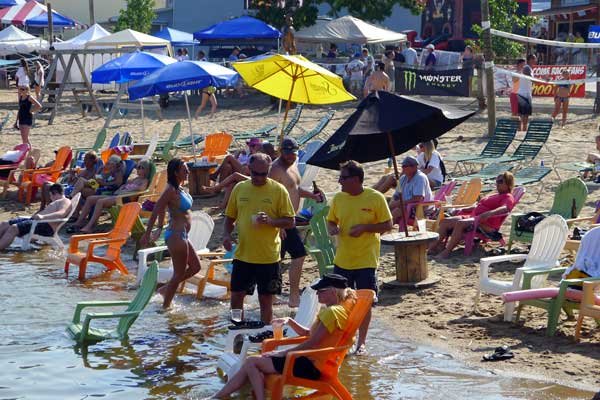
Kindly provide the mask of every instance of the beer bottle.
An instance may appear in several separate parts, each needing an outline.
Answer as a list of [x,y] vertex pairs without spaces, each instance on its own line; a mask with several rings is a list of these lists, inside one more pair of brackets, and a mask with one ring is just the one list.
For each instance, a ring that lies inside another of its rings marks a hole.
[[576,201],[573,197],[572,201],[571,212],[571,218],[576,218],[577,216],[577,210]]
[[319,200],[317,200],[319,203],[324,201],[323,195],[322,194],[320,190],[317,186],[316,181],[313,180],[312,182],[313,188],[313,193],[319,195]]

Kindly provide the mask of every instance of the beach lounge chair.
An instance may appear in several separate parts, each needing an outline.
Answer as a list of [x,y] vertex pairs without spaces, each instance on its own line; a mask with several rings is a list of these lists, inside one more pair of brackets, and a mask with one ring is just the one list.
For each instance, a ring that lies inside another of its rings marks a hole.
[[72,157],[71,147],[67,146],[62,146],[57,152],[55,159],[52,166],[26,170],[22,170],[21,181],[11,182],[19,187],[19,191],[18,195],[19,201],[25,201],[25,204],[29,205],[37,193],[37,189],[42,187],[45,182],[56,182],[59,177],[70,164]]
[[533,119],[529,121],[529,122],[525,137],[523,139],[523,143],[537,143],[541,144],[546,147],[549,153],[554,156],[554,154],[551,150],[547,144],[553,125],[552,119]]
[[511,171],[514,167],[513,165],[509,164],[496,163],[492,163],[485,166],[479,171],[468,175],[460,176],[453,179],[459,181],[463,181],[470,180],[474,178],[479,178],[483,181],[494,180],[497,176],[502,174],[507,171]]
[[[586,185],[580,178],[571,178],[559,184],[555,191],[553,202],[549,211],[543,212],[548,215],[552,215],[556,214],[565,219],[576,218],[579,214],[583,207],[587,198],[588,192]],[[530,232],[517,231],[517,222],[520,217],[524,215],[523,213],[516,213],[511,215],[511,226],[510,235],[508,243],[508,250],[511,251],[513,241],[518,241],[524,243],[531,243],[534,234]]]
[[[80,344],[91,342],[96,342],[111,338],[123,340],[127,338],[129,329],[140,315],[154,294],[156,289],[158,264],[155,261],[146,272],[144,276],[143,281],[138,290],[135,297],[130,301],[88,301],[77,303],[72,322],[67,329],[70,335]],[[116,328],[112,330],[101,329],[91,327],[92,321],[100,319],[119,319]],[[123,311],[117,312],[87,313],[82,323],[82,313],[84,309],[91,308],[124,307],[128,307]]]
[[[559,215],[552,215],[545,219],[535,226],[531,248],[527,254],[510,254],[481,258],[480,262],[479,283],[475,299],[475,310],[478,304],[481,293],[500,295],[507,292],[521,289],[522,272],[534,269],[550,269],[559,266],[559,257],[567,239],[569,229],[564,219]],[[516,270],[512,281],[491,279],[489,275],[490,265],[505,262],[519,262],[524,260],[524,265]],[[511,321],[515,307],[515,302],[505,303],[504,321]],[[533,287],[539,287],[540,282],[532,282]]]
[[[79,270],[78,279],[84,281],[85,275],[88,263],[93,262],[100,263],[110,270],[117,270],[123,274],[128,275],[128,270],[121,260],[121,248],[126,242],[130,235],[131,229],[139,214],[141,207],[138,203],[133,202],[126,204],[122,207],[114,227],[110,232],[104,233],[87,234],[71,236],[69,244],[68,253],[65,264],[65,273],[68,273],[71,264],[79,266]],[[101,255],[95,253],[96,248],[107,246],[105,253]],[[87,247],[84,252],[79,250],[79,244],[82,242],[86,243]]]
[[465,174],[469,172],[466,164],[483,157],[500,157],[504,154],[514,139],[519,126],[519,121],[511,119],[498,119],[494,134],[490,139],[479,155],[469,154],[446,155],[444,158],[445,161],[455,161],[455,166],[452,172],[453,173],[458,170]]
[[[480,219],[477,215],[474,219],[474,225],[473,229],[465,234],[464,238],[465,246],[464,253],[467,257],[472,253],[476,241],[482,242],[484,243],[493,241],[498,242],[503,246],[505,246],[505,242],[503,236],[499,232],[495,232],[499,237],[490,237],[489,235],[478,229]],[[517,205],[527,190],[520,186],[514,188],[512,193],[515,201],[513,208]],[[497,215],[503,217],[503,222],[510,215],[510,212],[503,215]]]
[[302,146],[310,141],[321,133],[329,123],[335,114],[335,110],[329,110],[325,116],[321,118],[317,124],[313,129],[309,131],[305,131],[297,140],[299,146]]
[[72,168],[76,167],[83,167],[83,160],[85,153],[89,151],[93,151],[99,153],[106,139],[107,133],[107,129],[101,129],[98,133],[96,139],[94,143],[91,147],[81,147],[73,149],[73,159],[71,165]]
[[246,131],[241,133],[233,133],[233,137],[235,141],[245,141],[255,137],[263,138],[267,138],[272,137],[271,134],[277,127],[277,124],[268,124],[258,129],[250,131]]
[[291,132],[296,125],[299,121],[304,105],[300,103],[296,106],[293,116],[289,119],[289,120],[287,124],[283,129],[283,136],[289,136]]
[[[357,290],[357,302],[349,313],[349,317],[344,329],[335,333],[335,337],[327,336],[326,342],[335,344],[309,350],[287,352],[284,370],[281,374],[266,375],[265,385],[271,396],[271,400],[282,400],[285,385],[315,389],[314,397],[328,395],[341,400],[352,400],[352,395],[340,381],[338,377],[339,370],[346,355],[352,346],[356,332],[370,309],[375,295],[373,290]],[[294,376],[293,371],[295,362],[300,357],[309,357],[320,372],[320,377],[317,381]],[[286,338],[279,340],[271,339],[263,341],[262,353],[273,351],[282,346],[296,345],[305,342],[309,337]]]
[[[188,239],[192,244],[200,256],[207,255],[222,256],[226,253],[220,252],[216,253],[212,253],[208,250],[207,246],[214,228],[214,221],[211,216],[204,212],[200,211],[193,211],[191,219],[191,228],[188,234]],[[149,258],[151,254],[160,253],[167,250],[167,246],[158,246],[144,249],[138,250],[138,262],[137,283],[139,283],[147,267]],[[169,281],[173,273],[172,264],[159,267],[159,272],[158,283],[165,283]]]
[[320,276],[323,276],[324,274],[333,272],[335,252],[335,246],[328,232],[327,227],[326,217],[329,211],[329,207],[325,206],[319,211],[314,214],[310,220],[310,227],[312,243],[309,244],[308,249],[308,253],[313,259],[317,261]]
[[544,188],[543,179],[546,176],[551,173],[552,169],[548,167],[542,166],[531,166],[520,169],[514,174],[515,180],[515,185],[524,186],[528,185],[539,184],[539,189],[537,199],[538,201]]
[[575,340],[579,342],[581,335],[581,330],[584,318],[587,317],[595,318],[597,326],[600,325],[600,305],[597,297],[594,292],[600,285],[600,281],[583,282],[583,298],[581,302],[578,314],[578,321],[575,330]]
[[485,157],[479,158],[474,162],[483,164],[498,163],[523,162],[526,161],[530,161],[536,158],[544,145],[540,143],[521,142],[512,155],[506,155],[498,157]]
[[[55,249],[63,249],[64,245],[59,235],[60,230],[72,215],[74,212],[80,199],[81,193],[77,193],[71,200],[71,205],[68,212],[63,218],[55,219],[33,220],[31,227],[30,232],[20,239],[20,248],[25,251],[31,248],[31,242],[35,241],[40,243],[49,244]],[[34,233],[37,226],[40,222],[49,223],[59,223],[55,230],[53,236],[43,236]],[[15,245],[14,241],[11,246]]]
[[[224,352],[219,359],[217,369],[227,376],[228,380],[237,372],[251,351],[257,352],[261,348],[261,343],[253,343],[246,337],[249,335],[257,335],[265,331],[272,330],[272,326],[266,325],[261,328],[255,329],[230,329],[225,340],[225,347]],[[312,326],[316,319],[321,306],[319,303],[316,291],[307,286],[302,293],[298,310],[294,319],[301,325],[307,327]],[[240,353],[236,353],[234,349],[240,337],[244,338]],[[287,334],[287,338],[298,337],[294,330],[289,327]]]
[[[580,286],[585,282],[600,281],[600,277],[589,277],[591,278],[569,279],[561,279],[558,290],[553,297],[525,300],[520,301],[517,310],[516,318],[515,322],[518,322],[522,311],[525,306],[530,306],[545,309],[548,315],[546,334],[548,336],[553,336],[557,328],[561,311],[562,309],[569,317],[573,317],[573,310],[579,309],[580,302],[567,296],[567,291],[570,286]],[[580,248],[577,254],[574,267],[585,265],[586,260],[596,260],[600,259],[600,246],[597,245],[600,241],[600,228],[594,228],[585,234],[582,239]],[[545,270],[532,270],[523,272],[523,290],[527,290],[535,287],[534,282],[544,281],[551,275],[559,275],[564,273],[568,269],[563,267],[558,267]]]
[[579,177],[583,177],[585,173],[590,173],[594,171],[595,165],[584,161],[578,161],[580,162],[560,163],[555,166],[555,171],[558,177],[561,182],[563,180],[559,173],[558,174],[558,169],[576,172],[579,174]]

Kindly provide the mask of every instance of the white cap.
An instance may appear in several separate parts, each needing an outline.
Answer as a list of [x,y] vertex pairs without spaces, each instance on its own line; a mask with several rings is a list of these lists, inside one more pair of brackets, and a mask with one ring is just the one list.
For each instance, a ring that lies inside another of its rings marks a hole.
[[426,48],[434,50],[435,48],[436,47],[432,44],[428,44],[426,47]]

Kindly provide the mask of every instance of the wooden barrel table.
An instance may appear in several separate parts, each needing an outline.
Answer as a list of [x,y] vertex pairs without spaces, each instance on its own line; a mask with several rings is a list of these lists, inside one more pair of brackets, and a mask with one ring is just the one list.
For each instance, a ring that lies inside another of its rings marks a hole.
[[188,181],[189,187],[189,191],[190,195],[194,196],[198,196],[207,197],[213,195],[214,197],[214,194],[206,192],[202,190],[202,186],[210,186],[210,170],[219,166],[215,163],[201,164],[191,162],[187,164],[190,171]]

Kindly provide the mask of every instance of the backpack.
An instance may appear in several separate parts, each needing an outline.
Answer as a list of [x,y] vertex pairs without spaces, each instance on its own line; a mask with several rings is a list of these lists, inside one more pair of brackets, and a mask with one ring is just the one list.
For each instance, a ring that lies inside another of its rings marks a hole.
[[521,216],[517,219],[516,226],[516,232],[517,236],[521,236],[523,232],[533,233],[535,226],[545,218],[545,215],[538,212],[531,212]]
[[[438,153],[439,161],[439,167],[443,177],[442,182],[442,183],[445,182],[447,174],[447,171],[444,163],[440,155]],[[428,168],[429,165],[429,161],[427,161],[425,165],[425,168]]]

